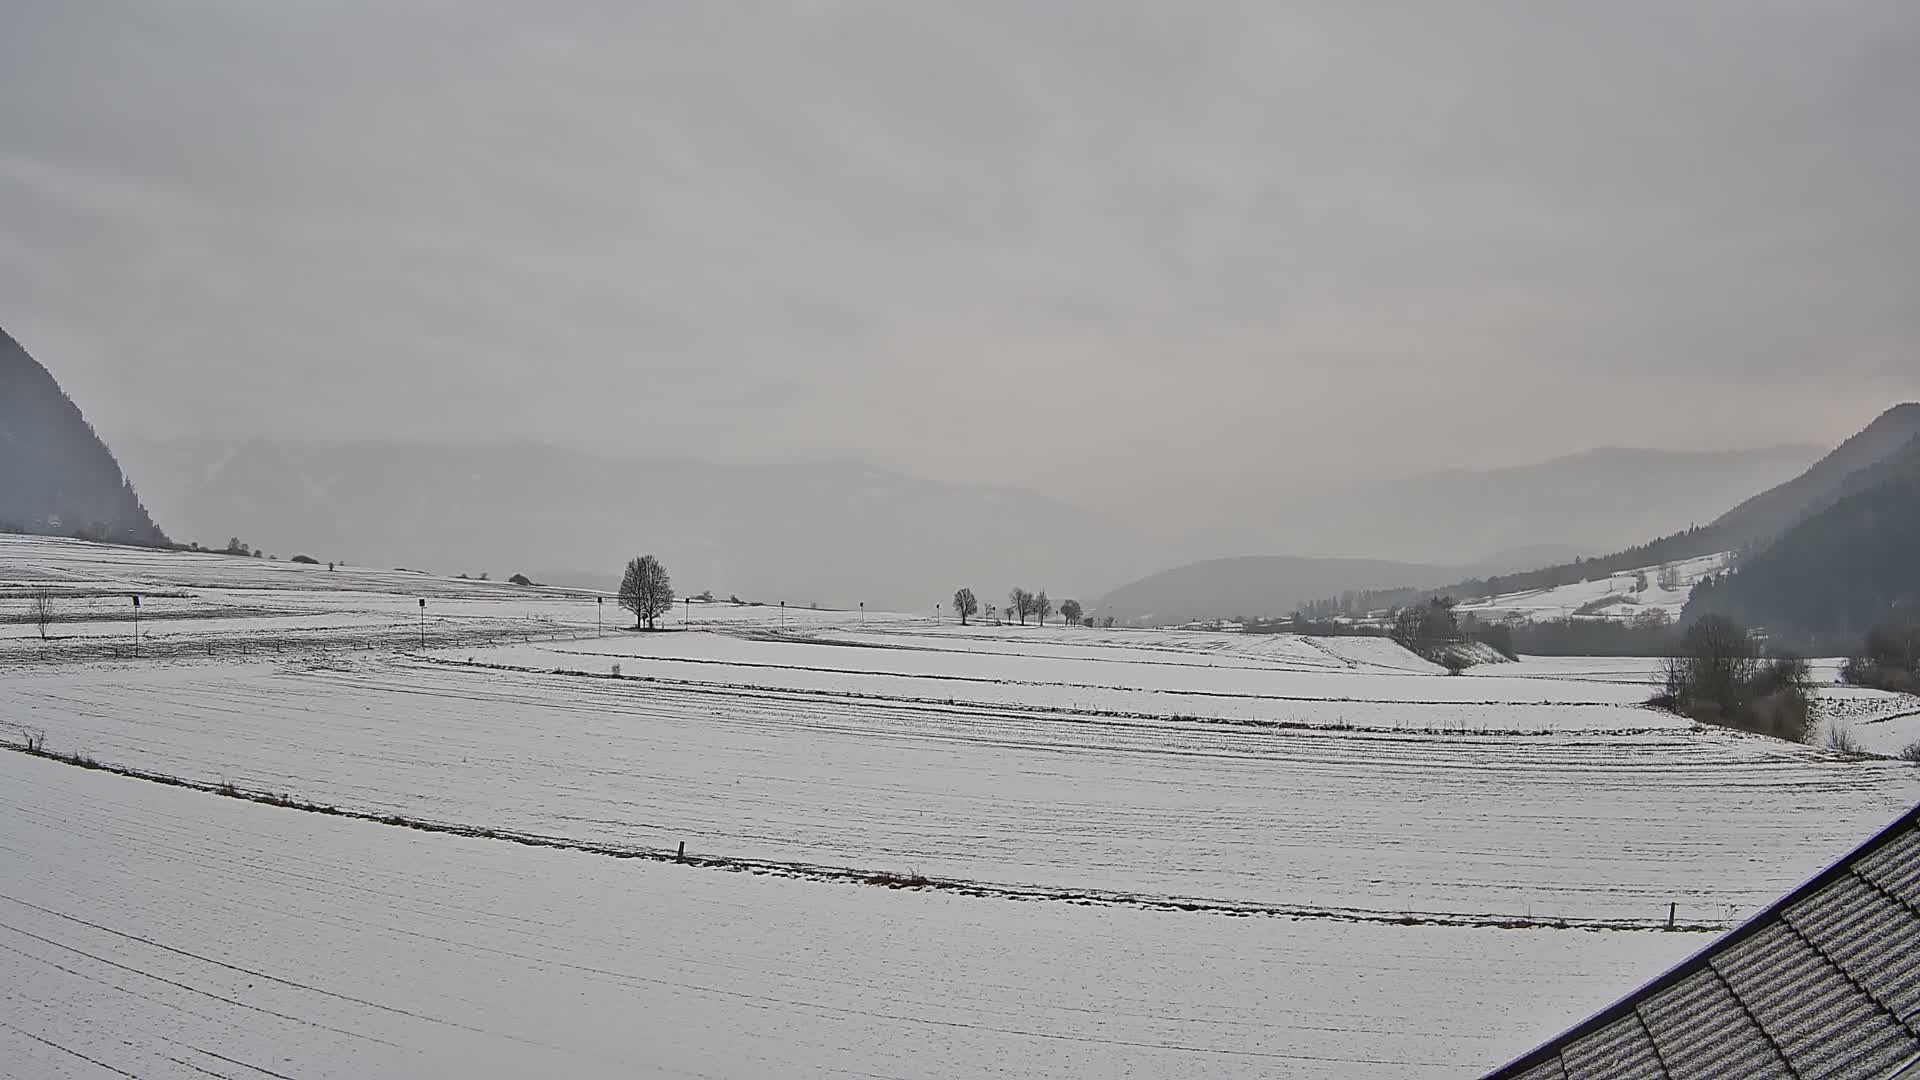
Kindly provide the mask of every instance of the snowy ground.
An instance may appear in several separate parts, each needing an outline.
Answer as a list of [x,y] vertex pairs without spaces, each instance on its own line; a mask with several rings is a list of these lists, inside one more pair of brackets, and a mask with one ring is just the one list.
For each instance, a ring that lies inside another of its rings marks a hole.
[[[1613,999],[1800,881],[1920,798],[1920,768],[1699,728],[1641,707],[1658,667],[1643,660],[1529,660],[1455,678],[1379,639],[956,625],[921,616],[691,604],[655,635],[596,629],[596,598],[575,592],[0,536],[0,674],[0,739],[44,738],[45,748],[202,791],[0,752],[0,946],[0,1059],[33,1076],[99,1073],[76,1053],[137,1076],[252,1075],[239,1061],[291,1075],[659,1075],[1460,1076],[1484,1070]],[[1910,698],[1840,690],[1828,696],[1858,733],[1893,742]],[[220,796],[220,785],[366,816],[361,820]],[[57,588],[59,619],[42,642],[24,598]],[[143,594],[140,654],[134,655],[126,594]],[[903,890],[860,883],[883,874],[926,882]],[[1671,902],[1692,932],[1660,932]],[[685,842],[694,865],[659,861]]]
[[1237,919],[813,883],[449,837],[254,804],[0,754],[0,849],[8,853],[0,913],[0,1072],[42,1078],[103,1076],[492,1077],[974,1077],[992,1074],[1053,1077],[1468,1076],[1685,954],[1700,935],[1371,926],[1278,918]]

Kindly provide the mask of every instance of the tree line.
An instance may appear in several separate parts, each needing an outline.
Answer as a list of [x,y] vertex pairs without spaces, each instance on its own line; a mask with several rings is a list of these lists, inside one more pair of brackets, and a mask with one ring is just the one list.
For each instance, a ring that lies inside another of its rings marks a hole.
[[[1009,593],[1009,604],[1000,611],[1006,621],[1017,619],[1020,625],[1025,625],[1031,616],[1041,626],[1057,609],[1044,588],[1036,593],[1016,585]],[[963,625],[969,625],[972,619],[983,614],[983,608],[975,592],[969,587],[962,587],[953,594],[953,607]],[[1057,612],[1067,625],[1094,625],[1079,601],[1070,599],[1059,602]],[[984,615],[991,616],[996,612],[989,606],[984,609]],[[1113,619],[1107,618],[1106,625],[1111,627]]]

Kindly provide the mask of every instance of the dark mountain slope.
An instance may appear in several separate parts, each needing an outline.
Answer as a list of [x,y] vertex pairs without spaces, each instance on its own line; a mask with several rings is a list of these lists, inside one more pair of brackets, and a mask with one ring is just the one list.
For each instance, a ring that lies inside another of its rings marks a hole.
[[1736,572],[1697,587],[1686,610],[1687,618],[1715,611],[1766,630],[1774,640],[1824,654],[1851,649],[1868,627],[1888,620],[1897,609],[1916,610],[1920,599],[1920,439],[1903,452],[1904,462],[1869,467],[1878,480],[1790,527],[1769,546],[1744,560]]
[[114,457],[48,371],[5,331],[0,329],[0,528],[36,533],[68,535],[133,544],[166,544],[166,539],[145,510]]
[[1736,506],[1712,523],[1729,548],[1766,540],[1839,500],[1846,493],[1849,477],[1899,452],[1920,436],[1920,403],[1907,403],[1893,407],[1796,478],[1764,492]]

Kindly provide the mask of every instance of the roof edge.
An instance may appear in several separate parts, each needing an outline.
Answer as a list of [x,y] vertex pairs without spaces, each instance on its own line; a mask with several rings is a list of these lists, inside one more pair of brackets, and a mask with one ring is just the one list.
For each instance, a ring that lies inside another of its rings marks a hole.
[[[1512,1080],[1554,1058],[1566,1044],[1590,1034],[1632,1014],[1636,1003],[1700,971],[1712,957],[1763,929],[1782,915],[1785,909],[1846,875],[1854,864],[1910,827],[1920,827],[1920,805],[1915,806],[1807,881],[1656,978],[1640,986],[1597,1013],[1505,1065],[1484,1075],[1483,1080]],[[1916,1060],[1895,1073],[1897,1080],[1907,1080],[1909,1075],[1920,1076]]]

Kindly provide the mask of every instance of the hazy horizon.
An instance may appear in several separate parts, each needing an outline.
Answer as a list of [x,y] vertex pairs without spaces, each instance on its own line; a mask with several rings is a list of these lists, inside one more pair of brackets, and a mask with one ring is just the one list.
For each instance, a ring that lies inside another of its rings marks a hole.
[[[527,437],[475,438],[426,438],[402,434],[359,437],[329,436],[285,436],[269,432],[152,434],[133,432],[108,445],[114,450],[196,445],[242,449],[249,445],[300,446],[351,448],[380,445],[433,450],[484,450],[520,448],[580,455],[603,462],[668,466],[680,464],[742,470],[793,468],[816,469],[868,469],[901,477],[982,488],[1035,493],[1068,506],[1098,514],[1112,514],[1112,509],[1079,502],[1069,493],[1046,492],[1017,480],[957,480],[918,473],[853,457],[796,457],[783,460],[720,459],[693,453],[625,453],[615,450],[598,450]],[[1299,487],[1282,490],[1287,495],[1331,494],[1358,486],[1378,487],[1427,478],[1485,475],[1549,467],[1609,455],[1652,454],[1709,458],[1722,457],[1803,456],[1810,462],[1832,448],[1832,444],[1809,442],[1778,442],[1744,446],[1702,449],[1666,446],[1596,445],[1545,458],[1475,465],[1444,465],[1356,476],[1345,480],[1316,483],[1309,477]],[[126,463],[130,479],[138,483],[138,457]]]
[[1343,5],[903,5],[815,2],[741,9],[579,3],[539,9],[422,1],[299,9],[147,3],[108,18],[53,1],[14,5],[0,57],[0,322],[53,371],[110,441],[190,435],[542,443],[609,456],[739,463],[845,461],[945,481],[1020,487],[1095,510],[1221,521],[1250,499],[1443,468],[1517,466],[1611,444],[1709,451],[1837,443],[1894,402],[1919,398],[1920,136],[1904,115],[1920,88],[1920,8],[1864,1],[1799,11],[1710,3],[1547,11],[1521,2],[1355,10]]

